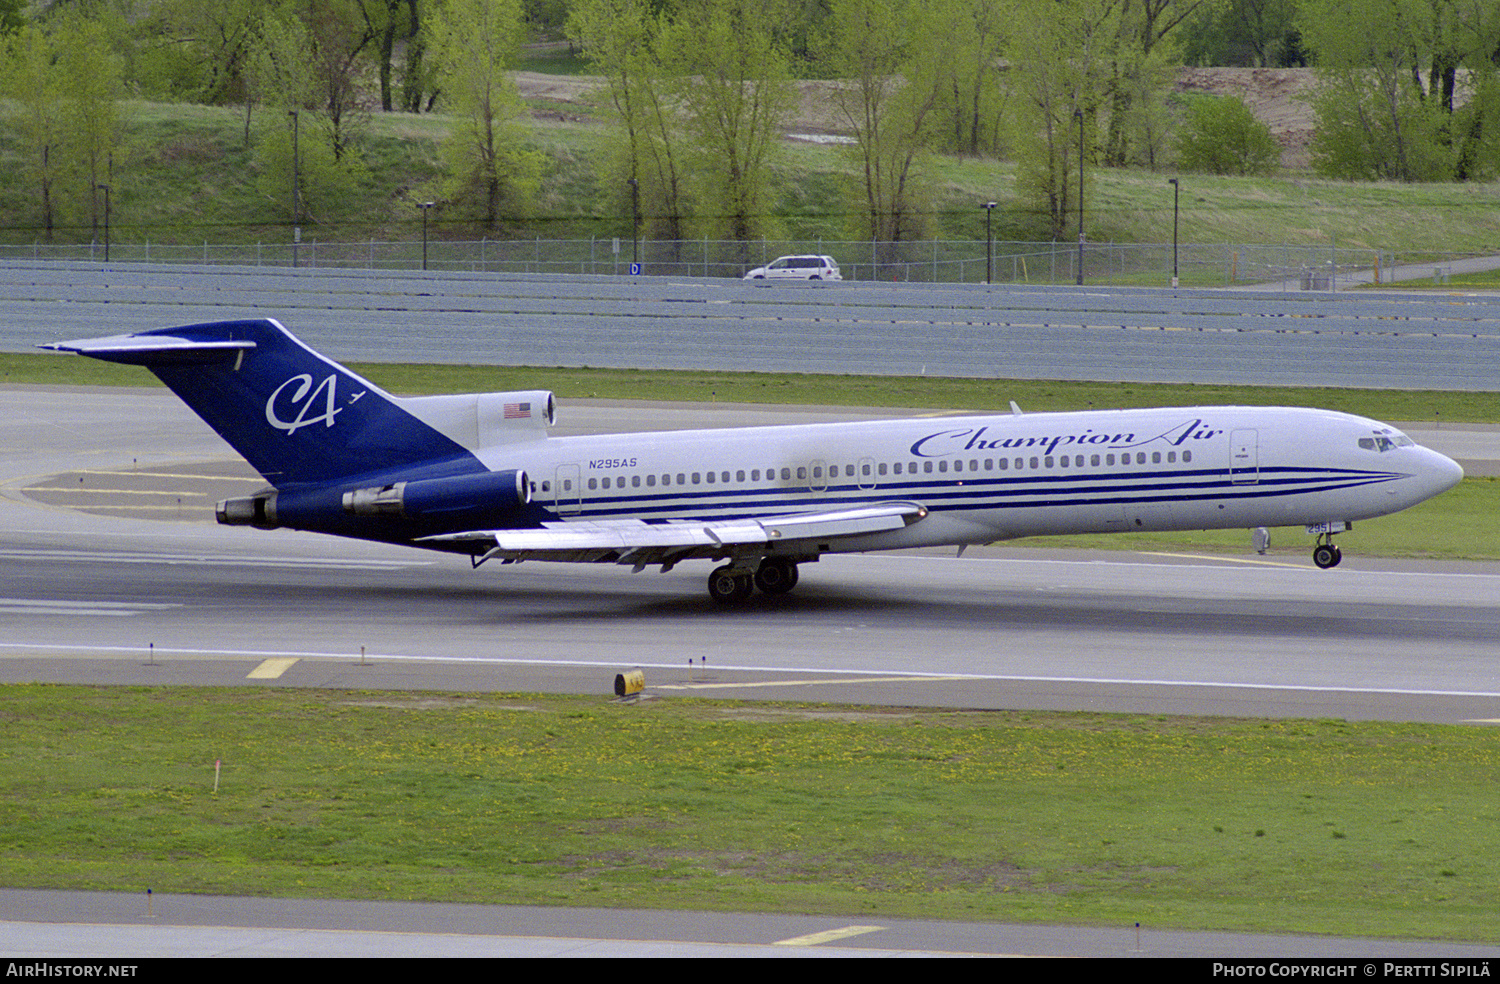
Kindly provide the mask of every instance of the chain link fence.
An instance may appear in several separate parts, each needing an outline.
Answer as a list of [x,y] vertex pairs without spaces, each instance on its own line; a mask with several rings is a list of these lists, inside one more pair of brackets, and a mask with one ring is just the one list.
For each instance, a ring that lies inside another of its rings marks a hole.
[[425,270],[464,273],[627,275],[736,278],[785,254],[832,255],[846,281],[1033,284],[1046,285],[1078,283],[1081,259],[1083,283],[1167,287],[1175,276],[1183,286],[1224,286],[1279,283],[1286,289],[1327,290],[1352,282],[1388,282],[1396,265],[1432,268],[1434,278],[1442,277],[1444,266],[1469,254],[1398,254],[1385,250],[1241,244],[1121,244],[1065,242],[939,241],[892,243],[883,242],[762,240],[747,242],[710,240],[641,241],[596,238],[567,240],[387,241],[226,244],[205,242],[200,245],[125,243],[0,245],[0,260],[59,260],[251,267],[410,271]]

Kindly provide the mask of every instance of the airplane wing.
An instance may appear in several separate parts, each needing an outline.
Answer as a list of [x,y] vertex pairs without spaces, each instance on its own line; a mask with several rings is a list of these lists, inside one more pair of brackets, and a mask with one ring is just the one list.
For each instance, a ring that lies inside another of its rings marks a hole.
[[666,569],[684,559],[725,557],[738,553],[754,553],[756,547],[774,545],[778,553],[796,553],[803,542],[818,541],[814,554],[830,549],[822,544],[850,537],[904,528],[928,515],[925,507],[915,502],[895,501],[847,509],[792,514],[763,518],[740,518],[716,521],[670,521],[654,523],[634,519],[549,522],[539,528],[471,531],[420,538],[419,542],[474,542],[488,548],[475,564],[491,559],[513,562],[532,559],[573,562],[609,562],[634,565],[637,571],[651,564],[664,564]]

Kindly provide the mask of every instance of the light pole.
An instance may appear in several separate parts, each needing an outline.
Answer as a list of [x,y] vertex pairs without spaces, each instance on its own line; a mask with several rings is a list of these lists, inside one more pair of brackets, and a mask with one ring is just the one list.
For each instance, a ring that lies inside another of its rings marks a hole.
[[1173,254],[1173,269],[1171,285],[1175,290],[1179,285],[1178,268],[1178,225],[1180,188],[1179,179],[1173,178],[1168,181],[1174,188]]
[[632,267],[639,263],[638,249],[640,220],[639,199],[639,190],[637,178],[631,178],[627,180],[631,188],[632,202]]
[[428,212],[434,206],[436,202],[429,201],[417,203],[417,207],[421,210],[422,220],[422,270],[427,272],[428,266]]
[[110,248],[111,194],[111,186],[107,184],[97,184],[95,188],[101,190],[105,193],[104,227],[104,262],[109,263]]
[[981,206],[985,209],[986,221],[986,284],[992,284],[992,245],[991,222],[992,210],[998,205],[993,200]]
[[292,205],[293,239],[292,250],[293,268],[298,267],[298,247],[300,243],[300,164],[299,141],[300,115],[298,110],[290,110],[289,114],[293,123],[293,160]]
[[1084,115],[1081,108],[1075,108],[1074,116],[1078,123],[1079,137],[1079,148],[1078,152],[1079,164],[1078,213],[1078,254],[1076,283],[1081,286],[1084,282],[1083,266],[1085,237],[1084,228]]

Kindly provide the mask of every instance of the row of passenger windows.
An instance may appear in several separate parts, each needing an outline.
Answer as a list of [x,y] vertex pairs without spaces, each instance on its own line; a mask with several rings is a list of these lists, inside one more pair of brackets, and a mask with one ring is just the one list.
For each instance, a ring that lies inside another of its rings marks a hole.
[[[1117,465],[1177,463],[1179,451],[1133,453],[1106,454],[1017,457],[1013,458],[956,459],[951,462],[947,459],[889,463],[864,461],[858,464],[805,466],[730,471],[657,474],[588,478],[587,489],[630,488],[714,484],[777,482],[810,482],[817,488],[841,478],[859,478],[863,484],[876,477],[941,473],[971,473],[1062,468],[1113,467]],[[1180,455],[1183,463],[1192,462],[1191,450],[1183,450]]]

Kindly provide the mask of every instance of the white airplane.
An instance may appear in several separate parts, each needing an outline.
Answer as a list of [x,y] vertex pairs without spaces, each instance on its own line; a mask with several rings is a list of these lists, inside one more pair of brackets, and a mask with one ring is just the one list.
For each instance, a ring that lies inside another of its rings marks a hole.
[[666,571],[691,558],[722,561],[709,578],[709,595],[723,603],[792,589],[800,566],[832,553],[988,543],[1025,536],[1302,525],[1318,537],[1313,561],[1327,569],[1342,559],[1332,537],[1358,521],[1400,511],[1454,487],[1464,475],[1457,463],[1376,420],[1325,410],[1276,407],[1203,407],[1053,413],[997,415],[551,438],[555,399],[544,391],[397,398],[307,347],[272,319],[194,325],[41,346],[150,369],[271,483],[261,492],[217,504],[219,523],[312,531],[466,554],[475,568],[487,560],[610,563]]

